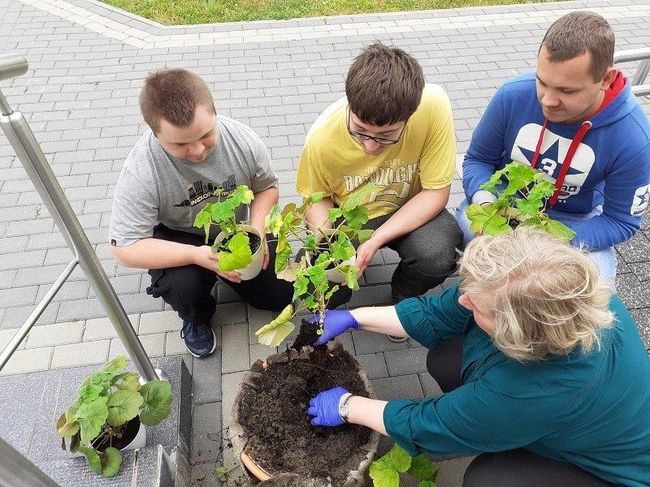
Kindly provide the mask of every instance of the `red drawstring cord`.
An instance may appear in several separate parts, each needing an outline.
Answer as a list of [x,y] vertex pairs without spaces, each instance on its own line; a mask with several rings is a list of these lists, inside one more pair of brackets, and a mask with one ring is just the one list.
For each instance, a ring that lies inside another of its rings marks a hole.
[[[581,142],[592,125],[591,121],[584,121],[574,137],[573,138],[561,167],[560,172],[555,182],[555,189],[553,194],[549,200],[549,205],[554,206],[557,202],[566,176],[570,167],[573,158]],[[531,167],[536,168],[541,151],[541,147],[548,122],[545,118],[536,147],[535,152],[531,161]]]

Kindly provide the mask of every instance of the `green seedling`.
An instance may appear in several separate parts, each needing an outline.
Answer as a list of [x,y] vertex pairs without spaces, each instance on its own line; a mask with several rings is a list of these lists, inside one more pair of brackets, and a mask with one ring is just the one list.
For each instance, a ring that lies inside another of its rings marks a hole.
[[390,451],[380,458],[371,463],[369,473],[373,481],[374,487],[398,487],[400,484],[400,474],[405,474],[413,477],[419,482],[417,487],[437,487],[435,482],[438,472],[438,466],[432,463],[430,459],[423,455],[413,457],[398,445],[394,444]]

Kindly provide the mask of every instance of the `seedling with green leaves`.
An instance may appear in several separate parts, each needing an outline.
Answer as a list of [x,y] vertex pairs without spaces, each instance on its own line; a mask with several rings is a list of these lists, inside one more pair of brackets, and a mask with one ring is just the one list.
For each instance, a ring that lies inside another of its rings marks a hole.
[[250,238],[247,232],[240,229],[236,214],[239,206],[250,204],[254,198],[254,193],[245,185],[239,185],[232,193],[222,200],[223,189],[214,190],[214,194],[220,201],[206,204],[195,217],[194,227],[204,229],[206,246],[208,244],[212,226],[216,224],[226,236],[223,240],[213,242],[212,251],[218,254],[218,269],[225,272],[246,268],[251,263],[253,253],[250,247]]
[[122,458],[120,451],[114,447],[115,441],[121,439],[125,432],[128,422],[137,417],[143,425],[156,425],[169,415],[171,408],[172,396],[170,383],[165,380],[152,380],[141,386],[138,373],[125,371],[127,363],[126,357],[122,355],[110,361],[99,371],[94,373],[84,381],[78,392],[78,397],[66,410],[57,421],[57,429],[62,438],[62,448],[66,449],[66,437],[70,440],[70,451],[82,453],[86,458],[91,469],[108,477],[116,475],[120,469]]
[[438,472],[438,466],[432,463],[432,461],[423,455],[413,457],[397,444],[394,444],[390,451],[380,458],[371,463],[369,473],[372,479],[374,487],[398,487],[400,484],[400,474],[403,473],[411,476],[418,480],[418,487],[437,487],[435,482]]
[[489,180],[481,185],[481,189],[485,190],[497,195],[497,200],[487,205],[482,205],[474,203],[468,206],[466,213],[471,223],[471,230],[477,234],[498,235],[509,232],[518,225],[527,225],[539,227],[547,232],[567,241],[573,239],[575,232],[562,223],[549,217],[544,212],[547,200],[553,195],[555,188],[553,184],[543,172],[537,171],[530,167],[516,162],[511,162],[502,169],[495,172]]
[[[276,256],[274,265],[278,277],[293,282],[294,292],[292,301],[300,304],[295,308],[290,304],[270,323],[259,329],[256,334],[260,343],[271,346],[277,346],[296,328],[291,320],[298,313],[306,309],[319,314],[320,320],[318,333],[321,334],[326,307],[332,295],[339,289],[339,285],[331,283],[327,273],[333,271],[341,275],[343,281],[353,291],[359,289],[358,278],[358,270],[352,259],[357,254],[353,242],[363,243],[371,237],[373,231],[362,228],[368,221],[368,209],[363,204],[377,187],[373,182],[353,194],[339,207],[329,209],[326,227],[309,228],[305,219],[305,214],[310,206],[321,201],[324,197],[323,193],[314,193],[299,206],[291,202],[281,209],[277,204],[273,207],[266,220],[267,231],[273,234],[277,239]],[[293,250],[289,240],[298,240],[305,253],[297,263],[290,260]]]

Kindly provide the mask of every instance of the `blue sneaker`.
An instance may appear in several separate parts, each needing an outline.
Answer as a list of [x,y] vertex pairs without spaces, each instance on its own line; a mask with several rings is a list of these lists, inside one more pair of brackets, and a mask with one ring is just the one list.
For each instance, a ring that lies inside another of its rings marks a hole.
[[183,326],[181,330],[181,337],[184,341],[190,353],[195,357],[202,358],[210,356],[216,348],[216,337],[213,330],[208,326],[204,324],[196,323],[187,320],[183,320]]

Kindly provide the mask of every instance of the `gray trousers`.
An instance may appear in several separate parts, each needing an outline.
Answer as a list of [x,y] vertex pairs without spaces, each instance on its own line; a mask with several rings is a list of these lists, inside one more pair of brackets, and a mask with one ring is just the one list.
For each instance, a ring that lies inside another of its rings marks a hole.
[[[386,246],[396,251],[400,257],[400,261],[391,279],[392,300],[396,302],[402,299],[421,295],[440,284],[455,270],[458,256],[456,249],[462,244],[463,234],[454,217],[444,208],[436,217],[409,233],[390,242]],[[350,288],[343,287],[331,298],[329,307],[333,308],[348,302],[351,296]],[[376,230],[389,219],[390,215],[376,218],[368,221],[364,228]]]

